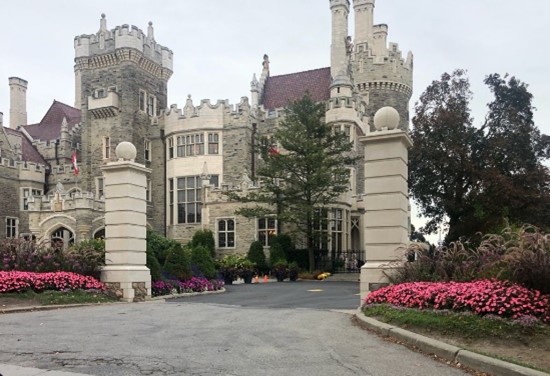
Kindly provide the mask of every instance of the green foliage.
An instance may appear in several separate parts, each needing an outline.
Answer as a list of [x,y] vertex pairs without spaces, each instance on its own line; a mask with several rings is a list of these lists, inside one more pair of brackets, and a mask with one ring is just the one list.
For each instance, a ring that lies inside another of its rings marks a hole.
[[539,325],[531,328],[511,320],[506,320],[495,318],[486,318],[471,314],[467,314],[456,312],[437,312],[429,310],[420,310],[400,307],[399,309],[386,305],[369,305],[361,309],[366,316],[374,317],[384,322],[400,326],[419,329],[425,333],[431,332],[435,332],[441,335],[453,335],[468,339],[484,339],[491,338],[514,339],[521,337],[546,333],[546,335],[550,334],[550,327],[543,325]]
[[242,255],[229,254],[218,260],[215,263],[219,273],[225,281],[233,281],[237,279],[239,275],[239,271],[245,259]]
[[255,263],[247,259],[245,259],[241,264],[239,269],[238,271],[239,277],[244,278],[242,279],[251,278],[256,274],[257,268]]
[[195,232],[191,241],[191,246],[194,247],[198,246],[202,246],[206,247],[209,251],[212,258],[216,257],[215,248],[215,241],[213,232],[210,230],[199,230]]
[[212,279],[216,277],[216,271],[215,267],[214,262],[209,249],[206,246],[200,245],[190,247],[191,253],[191,264],[198,269],[198,270],[205,278]]
[[483,236],[480,244],[476,247],[459,240],[435,250],[423,248],[417,243],[411,243],[407,252],[416,253],[417,257],[416,261],[397,265],[392,271],[387,274],[392,283],[399,283],[421,281],[472,281],[478,279],[486,279],[495,278],[521,284],[528,288],[538,290],[545,294],[550,294],[550,235],[542,232],[537,228],[530,226],[525,226],[520,228],[507,228],[500,234],[490,234]]
[[415,115],[412,120],[414,126],[410,134],[414,144],[409,153],[409,186],[412,196],[418,204],[422,215],[430,219],[422,230],[428,233],[434,233],[447,215],[449,223],[449,239],[455,240],[459,234],[469,234],[473,231],[466,227],[470,224],[464,220],[472,210],[470,202],[475,194],[474,188],[476,183],[478,166],[477,167],[481,133],[472,124],[469,105],[472,95],[469,82],[465,71],[457,70],[450,74],[444,73],[439,81],[434,81],[422,94],[415,108]]
[[152,282],[158,281],[162,279],[162,270],[161,265],[156,257],[154,253],[147,248],[146,255],[146,265],[150,270]]
[[278,244],[282,249],[285,256],[284,258],[289,261],[289,256],[292,255],[295,249],[293,243],[292,238],[287,234],[279,234],[270,238],[270,245],[273,246],[274,244]]
[[32,290],[29,290],[24,292],[10,293],[6,293],[2,294],[2,298],[11,298],[19,300],[30,300],[32,306],[36,302],[41,305],[89,304],[98,303],[107,303],[117,301],[117,298],[111,296],[106,292],[94,290],[79,290],[61,291],[47,290],[40,292],[36,292]]
[[174,243],[170,248],[167,255],[164,266],[164,270],[168,275],[178,279],[182,281],[188,279],[192,277],[191,268],[190,263],[191,265],[190,255],[185,250],[183,246],[179,243]]
[[258,166],[257,175],[262,182],[262,191],[252,191],[245,197],[239,197],[242,202],[257,202],[256,206],[251,205],[241,209],[236,213],[250,217],[260,217],[270,214],[275,215],[280,223],[289,223],[294,225],[297,231],[305,236],[310,260],[312,265],[315,234],[314,215],[316,208],[328,206],[336,201],[340,194],[349,190],[349,166],[354,164],[357,159],[352,153],[352,145],[345,134],[333,131],[332,127],[323,122],[325,111],[324,105],[316,103],[307,95],[285,108],[285,116],[275,131],[272,139],[259,139],[255,149],[262,158],[262,164]]
[[272,274],[276,277],[278,281],[281,281],[289,277],[288,261],[280,259],[273,264],[272,265]]
[[276,242],[270,246],[270,264],[272,268],[278,263],[285,262],[283,263],[287,263],[284,251],[281,244]]
[[544,228],[550,223],[550,171],[542,162],[550,157],[550,137],[543,135],[533,123],[532,95],[527,91],[527,85],[515,78],[496,74],[489,75],[484,81],[494,95],[493,101],[488,104],[489,111],[481,128],[473,127],[469,105],[472,95],[465,71],[457,70],[451,74],[444,73],[439,81],[434,81],[421,96],[415,107],[411,137],[414,144],[409,155],[409,185],[412,197],[417,201],[422,215],[430,219],[421,231],[427,233],[434,233],[442,223],[448,221],[449,230],[446,239],[447,243],[458,239],[462,236],[469,238],[480,232],[493,232],[500,228],[508,221],[513,224],[529,223]]
[[249,250],[247,254],[247,259],[256,265],[260,273],[264,273],[268,270],[265,253],[262,245],[260,241],[255,241],[251,243]]
[[162,266],[165,262],[166,258],[171,248],[175,246],[178,242],[174,240],[168,239],[161,235],[153,231],[147,230],[146,240],[147,242],[147,251],[152,252]]

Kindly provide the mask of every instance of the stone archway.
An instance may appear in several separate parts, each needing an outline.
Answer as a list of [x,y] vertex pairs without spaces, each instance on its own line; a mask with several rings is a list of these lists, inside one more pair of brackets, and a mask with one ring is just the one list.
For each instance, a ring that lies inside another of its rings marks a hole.
[[65,227],[61,226],[52,232],[50,236],[50,243],[53,248],[60,248],[64,250],[68,249],[68,247],[74,244],[75,237],[73,232]]

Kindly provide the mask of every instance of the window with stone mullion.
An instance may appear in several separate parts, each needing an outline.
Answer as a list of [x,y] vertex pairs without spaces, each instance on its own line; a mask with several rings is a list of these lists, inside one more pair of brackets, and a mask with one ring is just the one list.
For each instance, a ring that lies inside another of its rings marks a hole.
[[218,219],[218,246],[221,248],[235,248],[235,221],[232,219]]
[[277,235],[277,220],[272,217],[268,217],[264,218],[258,218],[258,239],[263,246],[270,246],[270,240],[273,236]]

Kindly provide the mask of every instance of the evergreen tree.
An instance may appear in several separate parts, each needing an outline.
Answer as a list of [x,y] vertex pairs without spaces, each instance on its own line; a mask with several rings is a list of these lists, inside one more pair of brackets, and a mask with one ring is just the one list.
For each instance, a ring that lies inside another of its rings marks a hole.
[[324,105],[313,102],[310,96],[306,95],[301,99],[294,102],[285,109],[284,118],[280,123],[270,140],[262,139],[256,147],[263,160],[256,173],[263,186],[261,192],[253,192],[240,200],[261,203],[241,209],[236,213],[250,217],[260,217],[269,214],[275,214],[280,223],[293,224],[296,230],[302,234],[307,241],[307,246],[311,268],[314,264],[313,255],[314,242],[317,234],[314,224],[315,209],[329,206],[335,202],[340,195],[349,189],[349,168],[356,159],[351,153],[352,147],[348,137],[323,122],[325,110]]
[[197,268],[204,276],[205,278],[212,279],[216,277],[216,271],[213,259],[208,248],[202,245],[191,247],[191,264]]
[[181,244],[177,243],[172,246],[169,251],[165,261],[164,268],[165,272],[170,276],[168,277],[174,277],[181,281],[191,278],[192,274],[191,275],[190,257]]
[[261,273],[265,273],[267,270],[266,258],[263,247],[260,241],[255,241],[251,243],[249,250],[247,254],[247,259],[252,262],[255,263],[258,269]]
[[215,250],[215,241],[214,236],[212,230],[199,230],[194,233],[191,243],[193,247],[202,245],[208,249],[212,257],[216,257]]

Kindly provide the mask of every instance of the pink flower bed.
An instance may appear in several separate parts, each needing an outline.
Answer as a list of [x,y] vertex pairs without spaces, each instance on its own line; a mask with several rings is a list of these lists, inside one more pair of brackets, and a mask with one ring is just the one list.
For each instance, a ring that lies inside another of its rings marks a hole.
[[385,303],[397,306],[422,309],[429,308],[437,310],[449,309],[456,311],[470,311],[480,315],[492,314],[517,319],[526,316],[536,317],[546,323],[550,323],[550,296],[541,294],[538,290],[531,290],[519,285],[504,281],[490,280],[480,280],[471,282],[416,282],[394,285],[379,289],[369,294],[364,303],[369,304]]
[[47,290],[59,290],[92,289],[105,289],[105,285],[93,277],[85,276],[69,272],[58,272],[40,273],[13,271],[0,271],[0,293],[21,292],[28,290],[40,291]]

